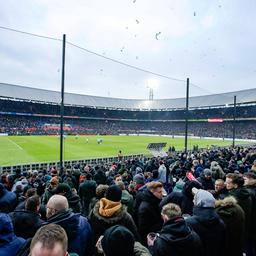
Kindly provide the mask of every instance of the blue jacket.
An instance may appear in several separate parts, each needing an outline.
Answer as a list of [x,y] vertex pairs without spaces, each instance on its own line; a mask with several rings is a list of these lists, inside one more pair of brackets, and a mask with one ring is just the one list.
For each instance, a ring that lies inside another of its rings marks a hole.
[[13,231],[13,227],[11,219],[8,214],[2,213],[0,213],[0,255],[3,256],[15,256],[19,248],[25,243],[25,239],[17,237],[16,236]]
[[57,214],[52,216],[47,220],[47,224],[52,223],[57,224],[63,227],[67,234],[68,238],[68,252],[71,253],[76,253],[80,256],[91,255],[92,249],[92,232],[91,227],[89,223],[86,218],[78,214],[73,213],[71,210],[65,210],[67,211],[62,211]]
[[0,211],[3,212],[8,213],[13,211],[16,206],[17,202],[17,198],[15,194],[16,193],[10,192],[6,189],[2,183],[0,183]]

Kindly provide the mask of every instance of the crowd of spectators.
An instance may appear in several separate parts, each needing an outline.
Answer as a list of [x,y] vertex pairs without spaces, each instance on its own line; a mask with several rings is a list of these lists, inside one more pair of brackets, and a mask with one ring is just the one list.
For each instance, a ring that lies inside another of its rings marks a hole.
[[[172,122],[128,121],[113,121],[103,120],[81,119],[73,119],[69,118],[64,120],[64,130],[66,134],[74,135],[79,134],[94,134],[109,135],[128,134],[132,133],[137,134],[141,133],[165,135],[185,135],[185,122]],[[50,135],[59,133],[59,126],[60,120],[56,118],[42,117],[36,117],[5,115],[0,115],[0,133],[7,133],[10,135]],[[233,134],[233,123],[228,121],[221,123],[212,123],[191,121],[188,125],[188,134],[193,136],[206,137],[232,138]],[[241,139],[256,139],[256,121],[236,121],[236,138]]]
[[168,255],[183,256],[188,255],[217,256],[221,255],[250,256],[256,255],[256,147],[229,148],[183,152],[170,152],[167,157],[140,158],[119,161],[109,164],[68,166],[60,170],[55,165],[47,169],[20,171],[14,173],[4,172],[0,176],[0,255],[6,256],[19,255],[69,255],[144,256],[164,256]]
[[[97,118],[105,119],[109,118],[122,119],[147,120],[184,120],[186,117],[186,113],[185,109],[181,109],[159,110],[161,111],[153,110],[150,111],[146,110],[120,110],[106,109],[91,107],[71,106],[67,105],[65,108],[65,116],[73,116]],[[55,104],[39,103],[30,102],[24,101],[20,101],[8,100],[0,99],[0,106],[1,112],[5,112],[28,113],[35,114],[58,115],[60,114],[60,106]],[[193,109],[189,110],[189,119],[197,119],[220,118],[233,118],[234,108],[232,107],[218,107],[220,108]],[[237,118],[256,118],[256,105],[250,106],[237,106],[236,110],[236,114]]]

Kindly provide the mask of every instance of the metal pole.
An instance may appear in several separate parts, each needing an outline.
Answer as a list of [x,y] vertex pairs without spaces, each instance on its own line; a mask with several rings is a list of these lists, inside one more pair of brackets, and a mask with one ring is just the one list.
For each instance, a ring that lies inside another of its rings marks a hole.
[[187,78],[187,83],[186,98],[186,113],[185,128],[185,151],[187,154],[187,147],[188,131],[188,124],[189,110],[188,112],[189,106],[189,78]]
[[233,149],[235,146],[235,141],[236,127],[236,94],[234,97],[234,107],[233,111],[234,109],[233,114],[233,139],[232,143]]
[[64,92],[65,74],[65,54],[66,40],[66,36],[67,35],[63,34],[63,38],[62,55],[62,69],[61,86],[61,98],[60,115],[60,175],[62,175],[63,171],[63,125],[64,107]]

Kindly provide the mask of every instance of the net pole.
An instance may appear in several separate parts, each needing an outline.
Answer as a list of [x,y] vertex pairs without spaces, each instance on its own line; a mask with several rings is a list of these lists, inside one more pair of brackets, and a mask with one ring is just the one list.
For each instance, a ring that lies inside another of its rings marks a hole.
[[189,78],[187,78],[187,82],[186,97],[186,112],[185,127],[185,151],[187,154],[188,134],[188,122],[189,112],[188,114],[189,106]]
[[232,146],[234,149],[235,145],[235,141],[236,129],[236,94],[234,97],[234,102],[233,117],[233,135]]
[[60,115],[60,175],[62,175],[63,171],[63,127],[64,119],[63,121],[64,111],[64,94],[65,76],[65,58],[66,40],[66,36],[67,35],[63,34],[62,54],[62,67],[61,86],[61,96]]

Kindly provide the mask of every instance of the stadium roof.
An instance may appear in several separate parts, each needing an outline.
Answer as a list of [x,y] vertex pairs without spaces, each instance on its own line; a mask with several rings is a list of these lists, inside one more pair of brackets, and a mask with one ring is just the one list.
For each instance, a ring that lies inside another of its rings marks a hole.
[[[65,105],[71,105],[93,107],[102,108],[143,110],[154,109],[154,110],[173,109],[181,109],[185,108],[186,102],[186,98],[166,99],[160,99],[151,101],[147,100],[131,99],[124,99],[104,97],[93,96],[70,93],[65,93]],[[234,100],[234,95],[237,95],[237,104],[250,103],[256,103],[256,88],[254,89],[250,89],[227,93],[190,97],[189,102],[189,108],[201,108],[223,106],[232,105]],[[34,88],[2,83],[0,83],[0,97],[21,100],[25,100],[58,104],[60,103],[61,96],[60,92]]]

